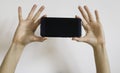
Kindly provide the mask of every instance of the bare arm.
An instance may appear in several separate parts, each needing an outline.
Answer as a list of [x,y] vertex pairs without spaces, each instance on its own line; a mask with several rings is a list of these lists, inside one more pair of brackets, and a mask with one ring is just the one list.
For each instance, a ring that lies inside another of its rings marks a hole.
[[[105,43],[104,33],[103,32],[102,25],[99,18],[98,12],[99,11],[95,10],[95,14],[96,18],[94,19],[87,6],[84,6],[84,11],[83,9],[80,5],[78,8],[81,13],[83,17],[82,22],[83,20],[83,26],[86,32],[86,35],[83,37],[76,37],[72,39],[80,42],[84,42],[90,44],[93,48],[95,60],[96,65],[96,69],[97,73],[110,73],[110,68],[107,55]],[[80,18],[77,16],[76,16],[76,17]]]
[[99,47],[99,45],[96,47],[94,47],[94,53],[95,61],[96,65],[97,73],[110,73],[110,69],[107,55],[106,48],[105,46],[100,45]]
[[30,43],[33,42],[37,41],[41,42],[47,39],[45,38],[36,36],[35,34],[34,36],[34,33],[38,26],[40,22],[40,18],[39,20],[38,18],[43,10],[44,10],[44,7],[42,6],[35,15],[33,15],[35,10],[37,6],[35,5],[34,5],[31,10],[28,16],[25,20],[22,18],[22,10],[20,6],[18,9],[19,24],[18,26],[15,33],[12,43],[2,63],[0,69],[0,73],[14,73],[18,62],[23,51],[25,46]]
[[4,59],[0,68],[0,73],[14,73],[16,66],[22,53],[24,46],[22,45],[13,43],[7,53]]

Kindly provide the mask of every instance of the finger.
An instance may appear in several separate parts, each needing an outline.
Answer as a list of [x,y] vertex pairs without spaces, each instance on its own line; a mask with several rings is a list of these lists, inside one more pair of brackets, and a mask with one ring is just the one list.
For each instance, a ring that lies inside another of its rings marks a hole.
[[43,6],[41,7],[40,8],[37,12],[33,18],[34,22],[37,18],[38,20],[38,18],[43,10],[44,10],[45,7]]
[[96,9],[95,11],[96,21],[99,22],[100,22],[99,17],[98,11]]
[[45,37],[34,36],[32,41],[35,42],[42,42],[48,39]]
[[[83,18],[82,21],[84,24],[87,24],[85,20]],[[81,19],[79,16],[75,15],[75,18],[80,18]]]
[[41,22],[41,18],[46,17],[48,16],[46,14],[44,15],[39,19],[38,20],[38,21],[34,24],[38,26]]
[[84,6],[84,8],[86,11],[89,18],[89,21],[94,21],[93,17],[88,7],[86,6]]
[[87,15],[86,15],[81,6],[78,7],[78,8],[86,22],[89,22]]
[[86,42],[86,38],[85,37],[77,38],[79,37],[75,37],[71,39],[79,42]]
[[47,17],[46,13],[45,15],[41,16],[43,17]]
[[[85,20],[83,18],[82,20],[82,25],[85,26],[87,24]],[[80,18],[81,19],[79,16],[75,15],[75,18]]]
[[32,19],[34,13],[36,8],[37,8],[37,7],[36,3],[35,6],[34,4],[27,18],[28,19]]
[[33,30],[34,32],[41,23],[41,19],[42,17],[46,17],[48,15],[43,15],[40,19],[39,18],[33,27],[34,28]]
[[34,26],[33,27],[33,32],[35,32],[35,31],[40,24],[41,20],[42,19],[38,19]]
[[22,19],[22,9],[19,5],[18,10],[18,16],[20,22]]
[[79,16],[75,15],[75,18],[81,18]]
[[[88,27],[86,22],[83,18],[81,23],[86,32],[88,31]],[[75,15],[75,18],[81,18],[79,16]]]

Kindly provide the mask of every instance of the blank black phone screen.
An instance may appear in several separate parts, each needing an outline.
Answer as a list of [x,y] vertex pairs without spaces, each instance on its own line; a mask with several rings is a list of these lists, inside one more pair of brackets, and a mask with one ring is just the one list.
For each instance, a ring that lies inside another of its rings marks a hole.
[[80,37],[81,35],[81,19],[77,18],[65,18],[51,17],[43,17],[41,20],[41,24],[40,28],[41,30],[40,35],[43,37]]

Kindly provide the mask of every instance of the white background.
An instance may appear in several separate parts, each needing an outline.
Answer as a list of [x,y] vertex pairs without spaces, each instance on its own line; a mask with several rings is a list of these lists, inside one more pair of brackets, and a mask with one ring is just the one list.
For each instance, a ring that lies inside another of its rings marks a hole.
[[[40,5],[45,5],[46,8],[42,14],[47,14],[47,16],[58,17],[73,17],[77,15],[81,16],[77,8],[79,4],[80,5],[82,6],[84,5],[88,5],[92,13],[94,14],[94,10],[97,9],[99,12],[102,24],[104,29],[106,41],[107,51],[111,69],[111,73],[120,73],[120,37],[120,21],[119,23],[120,19],[119,20],[120,14],[120,4],[119,6],[120,1],[118,0],[70,0],[0,0],[0,63],[2,63],[2,61],[7,51],[8,50],[12,39],[16,28],[18,23],[17,12],[17,10],[18,6],[22,6],[23,10],[23,14],[24,18],[26,17],[31,8],[33,4],[37,4],[39,9]],[[79,42],[72,41],[71,38],[48,38],[48,40],[47,40],[42,43],[38,42],[34,43],[32,43],[26,46],[19,62],[17,66],[16,71],[15,73],[61,73],[59,72],[66,73],[95,73],[96,71],[94,61],[93,51],[91,47],[87,44]],[[39,35],[39,27],[36,32],[37,35]]]

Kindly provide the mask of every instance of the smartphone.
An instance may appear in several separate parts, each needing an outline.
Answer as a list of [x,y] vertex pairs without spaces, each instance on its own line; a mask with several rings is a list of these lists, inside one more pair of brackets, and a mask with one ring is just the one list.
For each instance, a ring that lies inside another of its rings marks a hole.
[[79,18],[67,18],[53,17],[43,17],[42,19],[41,17],[41,22],[40,31],[41,29],[40,35],[43,37],[80,37],[81,35],[81,19]]

